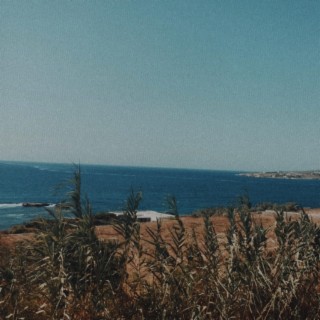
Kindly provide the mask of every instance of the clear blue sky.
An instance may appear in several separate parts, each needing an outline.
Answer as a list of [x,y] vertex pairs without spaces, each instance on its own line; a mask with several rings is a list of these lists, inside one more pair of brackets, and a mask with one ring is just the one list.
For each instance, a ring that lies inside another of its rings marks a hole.
[[64,1],[26,1],[0,0],[0,160],[97,163],[102,164],[242,170],[297,170],[320,169],[320,0],[232,1],[173,1]]

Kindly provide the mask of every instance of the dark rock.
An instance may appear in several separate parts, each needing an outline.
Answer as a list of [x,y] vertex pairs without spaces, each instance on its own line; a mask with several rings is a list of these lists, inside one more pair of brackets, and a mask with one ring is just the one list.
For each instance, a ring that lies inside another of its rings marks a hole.
[[26,202],[21,205],[24,207],[42,207],[49,206],[49,203],[41,203],[35,202],[37,203],[30,202]]

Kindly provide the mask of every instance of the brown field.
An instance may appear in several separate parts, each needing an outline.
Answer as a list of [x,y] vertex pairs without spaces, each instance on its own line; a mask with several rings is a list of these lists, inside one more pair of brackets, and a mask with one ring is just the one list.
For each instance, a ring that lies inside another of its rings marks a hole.
[[[55,222],[43,222],[47,228],[38,238],[34,228],[27,232],[16,234],[5,232],[0,233],[0,319],[81,319],[85,320],[110,319],[195,319],[199,320],[222,319],[319,319],[320,302],[319,251],[319,228],[315,226],[320,224],[320,209],[307,209],[309,219],[297,212],[287,212],[278,216],[272,211],[249,213],[235,210],[229,218],[223,214],[213,216],[206,220],[200,217],[165,218],[161,220],[161,231],[157,222],[145,222],[138,224],[133,220],[120,221],[118,226],[102,225],[93,227],[87,215],[72,222],[62,219]],[[17,227],[11,230],[21,232],[29,229]],[[211,228],[210,219],[215,232]]]
[[[262,213],[253,213],[254,221],[266,228],[270,228],[268,235],[269,235],[268,240],[269,246],[272,247],[274,235],[273,233],[273,229],[275,225],[275,212],[268,210]],[[3,247],[13,248],[18,244],[24,241],[31,241],[34,237],[34,233],[8,234],[3,231],[0,235],[0,245]],[[200,217],[184,216],[181,219],[188,234],[190,237],[193,229],[200,240],[202,238],[204,226],[203,218]],[[228,217],[221,215],[211,217],[218,238],[223,242],[225,239],[225,233],[229,225]],[[119,235],[110,224],[103,226],[96,226],[96,233],[99,238],[103,240],[118,239],[119,241]],[[163,238],[166,242],[170,242],[172,239],[170,231],[172,230],[176,222],[175,219],[162,219],[162,234]],[[146,240],[151,240],[147,232],[147,228],[156,229],[156,222],[145,222],[141,224],[141,240],[146,247],[150,246]],[[306,209],[305,211],[314,223],[320,224],[320,208],[315,209]],[[288,212],[286,215],[288,220],[291,219],[296,219],[299,217],[299,213],[295,212]]]

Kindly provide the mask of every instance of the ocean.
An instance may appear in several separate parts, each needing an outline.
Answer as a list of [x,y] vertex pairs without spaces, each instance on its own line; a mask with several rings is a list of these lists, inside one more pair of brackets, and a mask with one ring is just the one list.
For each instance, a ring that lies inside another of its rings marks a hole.
[[[151,210],[165,213],[168,209],[166,198],[173,194],[178,202],[178,210],[181,215],[187,215],[199,209],[204,208],[235,205],[238,197],[246,193],[248,194],[252,203],[271,202],[280,203],[295,202],[304,207],[320,208],[320,180],[298,180],[258,178],[242,176],[236,171],[224,171],[177,169],[127,167],[96,165],[81,165],[83,196],[87,195],[95,212],[108,211],[121,211],[131,190],[142,191],[143,197],[139,210]],[[49,216],[44,208],[22,207],[23,202],[44,202],[53,205],[65,199],[66,189],[62,186],[71,179],[75,168],[73,164],[60,164],[9,162],[1,161],[0,166],[0,230],[31,220],[39,216]]]

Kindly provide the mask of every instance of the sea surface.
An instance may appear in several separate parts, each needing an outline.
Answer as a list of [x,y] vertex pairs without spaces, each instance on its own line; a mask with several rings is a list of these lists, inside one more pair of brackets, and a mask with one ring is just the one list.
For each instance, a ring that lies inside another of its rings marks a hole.
[[[248,193],[253,204],[264,202],[273,202],[278,203],[295,202],[304,207],[320,208],[320,180],[298,180],[259,178],[241,176],[236,171],[220,171],[127,167],[92,165],[81,165],[83,196],[87,195],[92,205],[94,212],[109,211],[121,211],[131,190],[142,191],[143,197],[139,210],[151,210],[165,213],[168,209],[166,198],[173,194],[178,202],[178,209],[181,215],[187,215],[201,208],[235,205],[238,197]],[[44,208],[38,208],[22,207],[23,202],[45,202],[53,205],[66,198],[67,186],[67,181],[71,179],[75,170],[75,166],[71,164],[58,164],[11,162],[0,162],[0,230],[28,221],[39,216],[47,217],[48,214]]]

